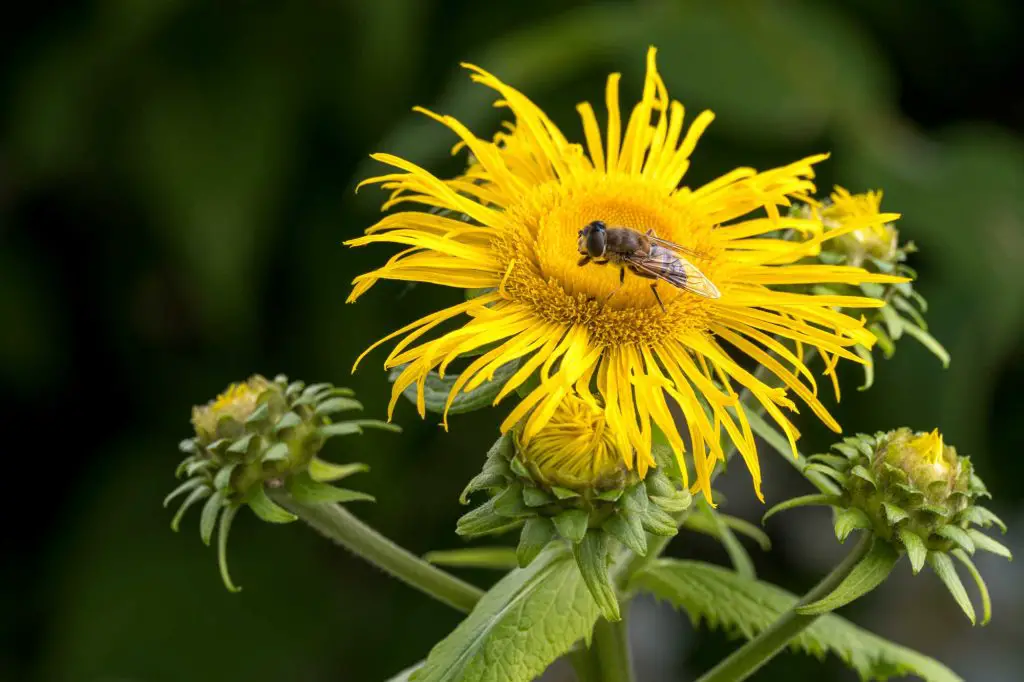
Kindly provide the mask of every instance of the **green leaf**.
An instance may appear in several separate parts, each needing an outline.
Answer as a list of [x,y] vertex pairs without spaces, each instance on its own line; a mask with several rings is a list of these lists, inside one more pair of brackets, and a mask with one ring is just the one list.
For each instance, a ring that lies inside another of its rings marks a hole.
[[334,487],[326,483],[315,481],[306,473],[299,473],[289,478],[286,483],[286,487],[289,493],[296,501],[309,504],[330,503],[343,503],[355,501],[375,501],[374,497],[366,493]]
[[833,506],[840,502],[839,498],[833,495],[825,494],[811,494],[800,496],[786,500],[774,506],[766,512],[762,518],[762,525],[772,516],[779,512],[801,507],[810,506]]
[[923,540],[918,534],[905,527],[898,529],[897,533],[905,548],[911,564],[913,574],[918,574],[923,566],[927,557],[927,550]]
[[301,417],[296,412],[289,411],[282,416],[275,425],[274,428],[275,432],[278,432],[295,427],[302,423]]
[[970,522],[970,523],[984,527],[988,527],[994,524],[1005,534],[1007,528],[1004,522],[992,512],[984,507],[976,506],[971,506],[962,513],[961,518]]
[[899,522],[909,517],[909,514],[903,509],[897,505],[887,502],[882,502],[881,506],[885,514],[887,520],[889,524],[894,526]]
[[557,535],[554,525],[550,519],[541,517],[533,517],[526,521],[521,532],[519,542],[515,554],[516,563],[521,568],[527,567]]
[[977,622],[974,608],[967,595],[963,585],[948,555],[944,553],[932,551],[928,556],[929,564],[945,585],[953,598],[970,620],[973,625]]
[[870,529],[872,526],[871,521],[864,511],[857,508],[846,508],[837,513],[834,523],[834,529],[837,538],[842,544],[852,531],[859,529]]
[[536,678],[555,660],[570,650],[576,641],[588,637],[600,613],[571,554],[563,547],[553,547],[540,556],[526,568],[513,570],[488,591],[469,615],[452,633],[433,648],[424,665],[410,676],[416,682],[520,682]]
[[480,568],[506,570],[517,567],[515,550],[507,547],[478,547],[450,550],[444,550],[428,552],[423,558],[431,564],[453,567]]
[[862,465],[858,464],[853,467],[850,471],[850,474],[859,478],[868,483],[873,487],[877,488],[878,485],[873,473],[871,472]]
[[174,532],[178,532],[181,520],[189,508],[199,501],[209,496],[213,491],[208,487],[200,487],[194,489],[181,505],[172,520],[171,527]]
[[537,507],[546,505],[554,501],[553,497],[548,493],[540,488],[530,486],[523,488],[522,496],[523,502],[529,507]]
[[494,511],[500,516],[511,518],[517,518],[530,515],[534,513],[525,503],[523,499],[523,488],[522,484],[515,482],[500,492],[494,499]]
[[200,521],[200,534],[203,542],[209,547],[219,513],[224,503],[224,496],[222,492],[216,490],[207,501],[202,509]]
[[351,410],[363,410],[363,404],[357,400],[344,397],[332,397],[318,404],[315,410],[315,414],[319,416],[329,415],[339,412]]
[[311,479],[318,482],[327,482],[339,480],[354,474],[369,471],[369,466],[363,463],[353,463],[342,465],[335,464],[315,457],[309,461],[307,470]]
[[232,474],[239,464],[235,463],[230,463],[221,468],[214,477],[213,481],[213,485],[216,490],[227,491],[230,485]]
[[589,514],[583,510],[567,510],[560,513],[553,518],[554,525],[560,535],[567,540],[574,543],[579,543],[583,538],[586,533],[589,522]]
[[[703,619],[708,626],[750,639],[769,627],[797,602],[797,597],[771,584],[747,579],[728,569],[697,561],[660,559],[636,574],[628,587],[644,589],[688,612],[696,627]],[[963,682],[961,678],[937,661],[875,635],[834,614],[825,614],[790,642],[790,647],[820,658],[830,652],[838,656],[865,680],[884,680],[896,675],[915,674],[930,682]]]
[[379,420],[362,419],[364,420],[352,420],[321,426],[318,430],[319,434],[324,437],[355,435],[362,434],[364,428],[374,428],[399,433],[402,427]]
[[938,529],[937,533],[938,535],[951,541],[957,546],[970,554],[975,553],[975,544],[967,531],[957,526],[948,524]]
[[169,494],[165,498],[163,502],[163,507],[166,508],[173,499],[203,484],[205,479],[197,478],[193,478],[188,480],[187,480],[177,487]]
[[866,391],[873,385],[874,379],[874,366],[873,357],[868,349],[860,345],[854,346],[854,351],[864,362],[863,366],[864,378],[864,384],[858,387],[858,391]]
[[1012,561],[1012,554],[1009,549],[1002,544],[974,528],[967,530],[967,532],[977,549],[989,552],[1003,557]]
[[247,497],[246,502],[255,514],[264,521],[271,523],[288,523],[296,520],[299,517],[279,506],[268,497],[262,484],[257,484],[252,487]]
[[638,514],[621,511],[617,511],[603,523],[603,529],[635,553],[641,556],[647,555],[647,537]]
[[982,616],[981,625],[986,625],[989,621],[991,617],[991,601],[987,586],[983,578],[974,563],[965,551],[958,549],[954,549],[951,554],[958,559],[968,570],[977,585],[982,603]]
[[265,451],[260,458],[262,462],[281,461],[287,459],[290,455],[290,449],[287,443],[283,442],[277,442]]
[[909,335],[916,339],[938,358],[942,363],[944,368],[948,368],[950,361],[950,357],[948,351],[933,337],[930,334],[919,327],[907,321],[903,321],[903,330]]
[[[469,391],[464,391],[455,396],[448,410],[448,414],[460,414],[491,406],[505,384],[518,369],[520,362],[516,360],[505,364],[496,370],[492,379]],[[427,376],[424,385],[424,406],[427,411],[442,415],[452,388],[459,377],[458,373],[446,375],[443,379],[433,370]],[[403,395],[413,403],[417,403],[417,386],[415,382],[404,390]],[[406,367],[400,365],[392,370],[388,380],[393,382]]]
[[702,514],[713,524],[716,536],[725,549],[734,568],[739,574],[751,579],[756,579],[756,571],[752,560],[749,554],[736,537],[732,531],[706,502],[701,502]]
[[462,516],[457,523],[456,532],[459,536],[470,538],[488,534],[494,534],[506,531],[521,524],[521,520],[511,519],[497,515],[494,509],[494,497],[483,504]]
[[822,614],[844,606],[874,589],[886,579],[895,566],[899,558],[899,554],[891,544],[883,540],[876,539],[869,552],[851,571],[832,593],[817,601],[797,608],[797,612],[804,615]]
[[649,533],[666,537],[671,537],[677,534],[677,524],[676,519],[657,506],[652,504],[648,508],[645,513],[641,513],[640,517],[643,528]]
[[220,517],[217,551],[218,553],[218,563],[221,577],[226,588],[231,592],[240,592],[241,588],[233,584],[228,570],[227,557],[227,544],[230,527],[237,512],[239,507],[235,505],[229,505],[224,510]]
[[573,545],[573,553],[582,576],[592,596],[597,603],[605,619],[611,622],[622,620],[617,597],[608,573],[609,543],[608,534],[595,530],[586,534],[582,541]]
[[423,663],[422,660],[385,681],[386,682],[411,682],[413,675],[422,667]]

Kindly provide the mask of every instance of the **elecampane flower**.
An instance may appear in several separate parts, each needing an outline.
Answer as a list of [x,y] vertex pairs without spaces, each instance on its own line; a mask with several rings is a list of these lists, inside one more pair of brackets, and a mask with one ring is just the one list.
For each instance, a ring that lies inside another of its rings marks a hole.
[[[766,172],[740,167],[696,189],[681,184],[697,140],[714,118],[711,112],[700,113],[684,132],[684,106],[669,98],[650,49],[642,98],[622,126],[619,103],[619,73],[608,78],[606,136],[589,102],[578,105],[586,145],[575,144],[527,97],[480,68],[469,66],[473,80],[493,89],[516,119],[490,141],[478,138],[456,119],[421,110],[455,132],[472,156],[466,174],[446,181],[401,158],[383,153],[372,157],[398,170],[366,181],[393,191],[383,210],[405,203],[431,208],[391,213],[348,245],[391,243],[407,247],[379,268],[356,278],[350,303],[381,279],[423,282],[486,292],[417,320],[374,344],[401,337],[384,366],[406,365],[394,384],[391,410],[405,388],[418,383],[422,416],[424,380],[435,367],[443,374],[453,360],[471,350],[483,350],[460,375],[449,397],[479,386],[510,360],[522,363],[497,396],[495,405],[537,373],[540,381],[516,406],[501,425],[504,432],[525,418],[522,437],[528,443],[551,418],[567,395],[598,396],[609,430],[641,478],[654,463],[651,451],[654,424],[664,433],[686,476],[684,439],[669,407],[673,401],[683,412],[697,487],[710,498],[710,475],[716,461],[724,458],[720,437],[722,428],[742,455],[759,496],[761,479],[753,435],[736,389],[748,389],[794,445],[798,433],[782,409],[795,411],[794,394],[834,431],[840,428],[819,399],[814,377],[801,358],[805,347],[859,362],[849,347],[874,344],[873,335],[837,308],[878,307],[881,302],[855,296],[817,296],[770,288],[777,285],[903,281],[854,267],[796,264],[820,251],[822,241],[898,218],[894,213],[847,219],[842,228],[826,232],[819,217],[782,216],[779,209],[814,192],[813,165],[827,157],[819,154]],[[578,232],[594,220],[655,235],[685,247],[689,259],[719,288],[720,299],[706,298],[660,283],[661,308],[646,280],[608,265],[579,265]],[[749,371],[730,352],[748,356],[775,377],[776,387]],[[779,230],[796,230],[806,237],[797,243],[777,238]],[[442,334],[437,327],[457,317],[463,324]]]

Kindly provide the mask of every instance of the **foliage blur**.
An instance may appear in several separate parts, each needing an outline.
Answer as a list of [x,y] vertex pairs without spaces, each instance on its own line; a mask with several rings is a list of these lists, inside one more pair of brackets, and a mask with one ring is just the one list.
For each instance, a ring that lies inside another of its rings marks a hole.
[[[351,385],[376,417],[385,410],[388,388],[376,354],[351,378],[351,363],[365,345],[459,294],[431,287],[381,286],[353,308],[343,305],[351,278],[385,253],[349,252],[339,244],[374,221],[382,193],[353,186],[375,170],[368,153],[391,150],[443,174],[456,171],[451,133],[409,111],[417,103],[457,116],[486,137],[501,115],[458,66],[463,59],[486,67],[535,98],[571,135],[580,135],[574,103],[602,100],[604,75],[621,69],[628,103],[639,93],[647,44],[656,44],[669,90],[692,111],[712,107],[718,118],[698,149],[689,183],[703,182],[736,165],[771,167],[819,150],[831,150],[819,188],[885,189],[884,209],[903,212],[900,229],[922,249],[914,256],[934,333],[954,356],[948,371],[912,340],[903,341],[894,360],[879,360],[875,388],[859,394],[859,370],[847,367],[839,419],[849,431],[938,426],[962,452],[971,453],[1011,530],[1006,543],[1021,553],[1024,510],[1020,384],[1024,375],[1024,90],[1023,5],[1013,0],[978,2],[637,2],[406,0],[293,3],[107,2],[20,4],[2,24],[0,81],[0,381],[5,430],[6,545],[0,570],[0,680],[171,682],[380,680],[412,664],[459,621],[458,615],[376,572],[298,525],[270,528],[244,513],[233,530],[230,557],[242,594],[230,595],[219,583],[213,553],[199,542],[191,515],[176,536],[159,501],[172,486],[177,441],[189,434],[189,407],[255,371]],[[495,436],[500,411],[453,418],[450,434],[401,403],[396,418],[405,435],[369,433],[345,445],[374,467],[361,483],[380,503],[353,509],[417,553],[456,546],[457,495]],[[993,625],[973,631],[932,575],[910,581],[908,569],[848,613],[854,620],[941,659],[970,680],[1012,680],[1024,669],[1024,587],[1011,564],[980,558],[996,604]],[[718,633],[696,632],[665,607],[642,601],[633,611],[640,680],[685,680],[734,646]],[[769,524],[776,550],[755,556],[761,575],[799,592],[844,551],[831,538],[826,512],[808,512]],[[842,666],[784,655],[757,679],[854,679]],[[807,487],[768,451],[765,490],[770,504]],[[756,521],[762,512],[738,468],[725,478],[730,512]],[[674,542],[674,553],[725,562],[721,548],[690,534]],[[824,449],[831,437],[807,422],[803,451]]]

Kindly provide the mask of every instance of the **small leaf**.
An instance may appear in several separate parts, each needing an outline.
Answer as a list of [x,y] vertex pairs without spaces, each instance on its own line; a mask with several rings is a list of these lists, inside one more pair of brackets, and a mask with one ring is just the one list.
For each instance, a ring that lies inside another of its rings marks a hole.
[[976,623],[975,611],[971,603],[960,579],[956,572],[951,560],[945,553],[931,551],[928,556],[928,563],[943,582],[954,599],[968,617],[972,624]]
[[315,457],[309,461],[307,470],[312,480],[319,482],[327,482],[340,480],[354,474],[369,471],[369,466],[363,463],[353,463],[342,465],[335,464]]
[[986,508],[978,506],[972,506],[962,512],[962,518],[970,523],[984,527],[988,527],[994,524],[1005,534],[1007,529],[1005,523],[991,511]]
[[954,549],[951,554],[960,561],[968,570],[977,585],[982,603],[982,616],[981,625],[985,625],[990,621],[991,615],[991,601],[987,586],[983,578],[975,565],[967,553],[962,550]]
[[218,561],[221,577],[226,588],[231,592],[236,593],[242,590],[241,588],[233,584],[229,574],[227,560],[227,544],[230,527],[238,510],[238,506],[232,505],[226,507],[220,517],[217,552],[218,550]]
[[537,507],[546,505],[551,503],[555,500],[549,493],[536,487],[528,486],[523,489],[522,496],[523,502],[529,507]]
[[560,500],[574,499],[580,497],[579,493],[570,489],[559,486],[551,486],[552,493]]
[[534,517],[526,520],[520,535],[520,540],[515,553],[517,563],[520,568],[526,568],[556,536],[556,528],[550,519],[541,517]]
[[948,524],[938,529],[937,533],[938,535],[951,541],[961,549],[965,551],[969,554],[975,553],[975,544],[968,532],[961,528],[954,525]]
[[494,510],[494,497],[483,504],[464,515],[457,521],[456,532],[460,536],[469,538],[483,535],[500,533],[520,525],[521,520],[513,520],[497,515]]
[[343,397],[334,397],[319,403],[315,409],[315,414],[319,416],[329,415],[344,411],[355,410],[363,410],[363,404],[357,400]]
[[626,512],[617,511],[603,523],[603,529],[635,553],[641,556],[646,556],[647,550],[647,539],[639,515]]
[[675,518],[665,512],[659,507],[651,504],[645,513],[639,514],[643,528],[648,532],[657,535],[668,537],[676,535],[678,531],[678,525]]
[[567,540],[573,543],[579,543],[584,537],[587,531],[589,520],[589,514],[583,510],[567,510],[560,513],[553,518],[554,525],[560,535]]
[[597,499],[609,502],[617,502],[621,497],[624,491],[621,489],[616,488],[616,489],[607,490],[600,493],[595,497]]
[[761,550],[767,552],[771,550],[772,543],[768,535],[762,530],[753,524],[743,519],[737,517],[724,514],[718,514],[721,521],[729,528],[755,541],[759,546]]
[[494,510],[498,515],[510,518],[517,518],[534,514],[532,510],[527,507],[523,499],[523,487],[521,483],[516,482],[511,484],[497,495],[494,499]]
[[806,506],[833,506],[839,504],[839,498],[833,495],[823,494],[810,494],[785,500],[774,506],[766,512],[762,518],[762,525],[772,516],[779,512]]
[[924,564],[927,556],[927,550],[923,540],[918,534],[904,527],[897,530],[898,536],[902,542],[911,563],[913,575],[917,575],[920,571]]
[[655,504],[667,513],[679,513],[689,508],[692,502],[692,496],[688,495],[676,495],[669,497],[664,497],[655,495],[648,497],[649,501]]
[[513,549],[506,547],[478,547],[450,550],[433,551],[425,554],[423,558],[430,563],[441,566],[507,570],[517,567],[516,554]]
[[257,407],[246,419],[245,422],[246,426],[255,426],[268,419],[270,411],[268,403],[264,402]]
[[874,380],[874,360],[869,350],[863,346],[858,345],[853,348],[855,352],[863,361],[862,367],[864,374],[864,383],[858,387],[858,391],[866,391],[872,387]]
[[433,648],[422,667],[411,675],[416,682],[450,682],[456,680],[467,682],[511,682],[535,679],[556,659],[568,652],[578,640],[588,637],[600,613],[571,554],[560,546],[552,546],[526,568],[513,570],[494,585],[452,633]]
[[974,528],[967,531],[976,548],[988,552],[1001,556],[1012,561],[1012,554],[1009,549],[1002,544]]
[[248,452],[252,444],[254,437],[259,442],[258,436],[254,434],[247,434],[234,442],[227,448],[227,452],[244,455]]
[[905,320],[903,325],[903,330],[909,335],[916,339],[941,361],[944,368],[948,368],[950,361],[950,357],[948,351],[933,337],[930,334],[919,327]]
[[638,513],[642,514],[646,512],[649,506],[649,500],[645,486],[641,483],[627,488],[617,503],[617,507],[631,513]]
[[200,521],[200,533],[202,541],[209,547],[219,513],[224,503],[224,496],[222,492],[216,491],[207,501],[202,509]]
[[845,486],[847,478],[845,474],[825,465],[818,463],[812,463],[803,468],[805,473],[811,471],[825,475],[833,480],[841,486]]
[[287,443],[283,442],[277,442],[265,451],[261,457],[261,461],[265,462],[280,461],[286,460],[290,455],[290,449]]
[[393,432],[402,432],[399,426],[378,420],[350,420],[347,421],[329,424],[319,427],[318,432],[321,436],[328,438],[338,436],[358,435],[362,434],[364,428],[376,428]]
[[808,463],[812,463],[816,462],[824,464],[838,471],[846,471],[849,467],[850,463],[849,459],[843,456],[827,454],[816,454],[807,458]]
[[573,551],[578,567],[591,594],[606,620],[612,622],[622,620],[617,597],[608,573],[608,536],[600,531],[593,531],[585,535],[582,541],[573,545]]
[[853,467],[849,472],[851,475],[861,479],[876,488],[878,484],[873,473],[871,472],[862,465],[858,464]]
[[290,411],[283,415],[274,426],[274,430],[278,433],[284,430],[296,427],[302,423],[301,417],[297,413]]
[[853,601],[874,589],[888,577],[899,559],[899,555],[893,546],[885,541],[876,538],[870,550],[830,594],[821,599],[806,605],[797,607],[796,612],[802,615],[815,615],[832,611]]
[[197,478],[191,478],[175,488],[171,493],[166,496],[163,502],[163,507],[165,508],[177,497],[203,484],[205,479]]
[[469,504],[469,499],[472,494],[481,490],[492,490],[502,486],[506,483],[506,478],[503,474],[496,471],[488,471],[485,467],[485,470],[478,474],[469,482],[460,495],[459,500],[462,505]]
[[905,510],[898,506],[889,502],[882,502],[882,508],[889,524],[894,526],[901,521],[909,517],[909,514]]
[[837,513],[834,523],[834,528],[837,539],[843,544],[852,531],[859,529],[870,529],[872,525],[871,521],[864,511],[857,508],[848,508],[842,510]]
[[213,485],[216,490],[222,491],[226,491],[230,488],[231,478],[234,471],[237,467],[237,463],[230,463],[221,468],[214,477],[213,481]]
[[296,520],[298,517],[294,514],[279,506],[268,497],[262,484],[257,484],[252,487],[247,497],[246,502],[255,514],[264,521],[271,523],[288,523]]
[[190,477],[197,473],[208,469],[214,467],[214,462],[210,459],[202,458],[204,459],[197,459],[190,462],[184,467],[185,474]]
[[212,491],[209,487],[204,487],[195,488],[190,495],[186,498],[179,508],[172,520],[171,524],[171,528],[174,532],[178,532],[181,520],[189,508],[199,501],[211,495]]
[[291,496],[298,502],[310,504],[331,503],[343,503],[355,501],[375,501],[374,497],[365,493],[335,487],[328,484],[313,480],[307,473],[300,473],[290,477],[286,482],[286,488]]

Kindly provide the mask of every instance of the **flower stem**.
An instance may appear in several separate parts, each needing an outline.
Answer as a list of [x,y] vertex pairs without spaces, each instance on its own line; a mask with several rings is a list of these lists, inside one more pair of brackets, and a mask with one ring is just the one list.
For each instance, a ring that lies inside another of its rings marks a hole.
[[462,612],[469,612],[484,594],[481,590],[430,564],[397,545],[361,521],[341,505],[330,503],[309,504],[298,502],[285,494],[274,494],[275,499],[324,536],[349,550],[409,585]]
[[818,619],[820,615],[801,615],[796,612],[797,607],[817,600],[829,594],[843,581],[870,550],[872,543],[872,533],[863,533],[859,542],[845,559],[791,608],[777,619],[770,627],[735,651],[710,671],[700,678],[697,682],[741,682],[770,660],[793,639]]
[[593,642],[591,651],[595,655],[597,675],[594,682],[633,682],[633,675],[628,638],[627,604],[622,604],[622,619],[616,622],[610,622],[602,618],[596,623],[593,632]]

